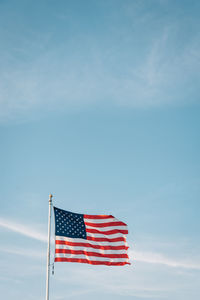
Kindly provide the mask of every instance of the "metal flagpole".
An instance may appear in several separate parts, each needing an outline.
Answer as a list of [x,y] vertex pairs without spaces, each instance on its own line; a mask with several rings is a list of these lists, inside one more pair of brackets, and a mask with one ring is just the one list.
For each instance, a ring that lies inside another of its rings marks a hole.
[[53,195],[50,194],[49,197],[49,212],[48,229],[48,240],[47,257],[47,265],[46,282],[46,300],[49,300],[49,285],[50,269],[50,245],[51,229],[51,217],[52,199]]

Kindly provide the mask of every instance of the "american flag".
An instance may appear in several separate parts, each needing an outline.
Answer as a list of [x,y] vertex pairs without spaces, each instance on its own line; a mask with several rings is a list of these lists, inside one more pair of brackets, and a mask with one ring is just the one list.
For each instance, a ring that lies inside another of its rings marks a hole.
[[111,215],[95,215],[79,214],[67,211],[54,207],[55,223],[55,262],[71,262],[86,263],[94,265],[103,265],[116,266],[129,264],[129,258],[127,253],[128,247],[125,236],[128,232],[127,225]]

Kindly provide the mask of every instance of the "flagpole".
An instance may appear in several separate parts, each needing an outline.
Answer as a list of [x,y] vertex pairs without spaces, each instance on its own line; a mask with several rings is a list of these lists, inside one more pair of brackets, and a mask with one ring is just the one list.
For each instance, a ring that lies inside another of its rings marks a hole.
[[49,300],[49,285],[50,269],[50,245],[51,229],[51,217],[52,199],[53,195],[51,193],[49,196],[49,212],[48,229],[48,240],[47,257],[47,265],[46,282],[46,300]]

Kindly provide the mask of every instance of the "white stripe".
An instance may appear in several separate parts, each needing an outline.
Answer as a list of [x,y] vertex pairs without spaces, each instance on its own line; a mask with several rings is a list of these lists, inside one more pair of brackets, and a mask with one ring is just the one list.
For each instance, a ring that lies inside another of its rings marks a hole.
[[97,257],[85,255],[78,255],[70,254],[56,253],[55,258],[68,258],[83,259],[87,259],[93,261],[100,261],[117,262],[129,262],[129,259],[125,258],[111,258],[101,257]]
[[91,229],[96,229],[100,231],[104,231],[119,230],[128,230],[127,227],[128,226],[116,226],[102,227],[98,227],[86,225],[86,228]]
[[87,232],[87,236],[95,237],[104,238],[108,238],[110,239],[120,237],[124,237],[124,238],[127,236],[121,233],[119,233],[108,235],[106,235],[102,233],[103,234],[95,233],[91,233]]
[[103,219],[92,219],[84,218],[85,223],[86,222],[100,224],[104,223],[117,222],[121,222],[115,218]]
[[94,245],[111,246],[121,246],[123,245],[128,246],[128,244],[127,243],[122,241],[120,242],[99,242],[88,240],[76,238],[75,239],[66,237],[56,236],[56,240],[63,241],[67,241],[75,243],[88,243]]
[[56,245],[56,249],[74,250],[79,250],[83,251],[92,252],[103,254],[127,254],[127,252],[124,248],[124,250],[107,250],[97,249],[90,247],[84,247],[76,246],[60,245]]

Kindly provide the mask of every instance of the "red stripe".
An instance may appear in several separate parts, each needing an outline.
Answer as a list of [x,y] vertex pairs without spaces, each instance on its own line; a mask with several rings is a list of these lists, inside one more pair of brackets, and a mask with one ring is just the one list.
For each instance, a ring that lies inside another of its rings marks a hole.
[[57,258],[59,257],[55,258],[55,262],[72,262],[85,263],[95,265],[103,265],[114,266],[118,266],[127,264],[131,264],[128,262],[115,262],[99,261],[92,261],[85,259],[68,258]]
[[111,215],[90,215],[84,214],[84,218],[89,219],[104,219],[115,218]]
[[58,244],[79,247],[79,246],[82,247],[90,247],[95,249],[110,250],[121,250],[126,249],[126,250],[129,248],[123,245],[121,246],[105,246],[95,245],[88,243],[80,243],[65,241],[56,240],[55,243]]
[[107,235],[111,235],[117,233],[128,234],[128,230],[122,230],[116,229],[108,231],[102,231],[94,229],[86,228],[86,232],[93,233],[97,233]]
[[86,226],[97,227],[103,227],[118,226],[128,226],[124,223],[119,221],[120,222],[116,222],[100,223],[96,223],[84,222]]
[[103,238],[93,237],[87,236],[87,240],[89,240],[99,242],[119,242],[121,241],[126,242],[126,239],[123,237],[112,238],[112,239],[107,238]]
[[82,250],[77,250],[61,249],[57,249],[56,248],[55,253],[64,253],[68,254],[83,255],[81,254],[88,256],[102,257],[109,258],[129,258],[127,254],[103,254],[94,252],[90,252]]

